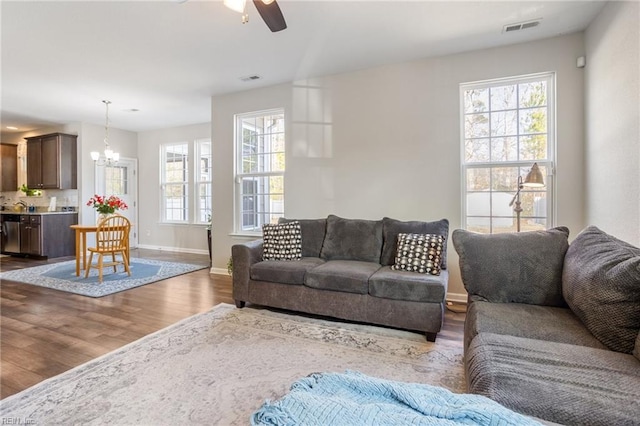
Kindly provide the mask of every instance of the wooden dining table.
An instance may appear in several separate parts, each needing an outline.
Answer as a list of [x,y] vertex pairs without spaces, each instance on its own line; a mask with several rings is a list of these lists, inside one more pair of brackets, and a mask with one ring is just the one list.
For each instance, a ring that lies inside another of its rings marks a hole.
[[[91,225],[80,224],[70,225],[70,228],[75,230],[75,249],[76,271],[76,276],[80,276],[81,269],[86,271],[87,254],[86,256],[87,248],[86,237],[88,233],[96,233],[98,226],[97,224]],[[128,261],[130,257],[129,236],[128,234],[126,237],[126,247],[125,254]]]

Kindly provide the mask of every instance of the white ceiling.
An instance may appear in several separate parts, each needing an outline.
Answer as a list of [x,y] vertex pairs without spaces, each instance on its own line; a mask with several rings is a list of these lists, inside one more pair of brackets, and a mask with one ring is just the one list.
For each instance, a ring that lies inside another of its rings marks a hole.
[[[112,127],[134,131],[164,128],[210,121],[211,96],[311,77],[363,69],[380,65],[534,40],[583,30],[599,12],[605,3],[600,1],[378,1],[298,1],[278,0],[289,28],[279,33],[270,33],[250,1],[247,6],[251,21],[243,26],[240,15],[224,7],[221,1],[188,1],[118,2],[106,1],[34,2],[1,0],[0,4],[1,22],[1,106],[2,132],[7,131],[6,126],[15,126],[24,131],[56,123],[85,122],[104,125],[104,99],[111,100],[110,119]],[[542,18],[539,27],[503,35],[503,25]],[[262,76],[260,80],[244,83],[238,78],[255,74]]]

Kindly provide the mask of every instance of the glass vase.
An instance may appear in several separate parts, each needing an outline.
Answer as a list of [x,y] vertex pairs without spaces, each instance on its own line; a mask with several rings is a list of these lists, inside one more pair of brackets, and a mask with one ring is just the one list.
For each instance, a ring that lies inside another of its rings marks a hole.
[[99,213],[98,216],[97,224],[99,225],[102,222],[108,218],[115,215],[115,213]]

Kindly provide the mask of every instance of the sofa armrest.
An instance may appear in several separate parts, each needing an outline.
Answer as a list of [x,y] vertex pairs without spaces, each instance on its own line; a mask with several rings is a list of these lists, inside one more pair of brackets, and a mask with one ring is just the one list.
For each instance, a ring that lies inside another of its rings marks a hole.
[[233,283],[233,296],[237,306],[243,305],[248,299],[248,295],[250,275],[250,270],[252,265],[262,260],[263,252],[263,240],[259,239],[240,244],[236,244],[232,246],[232,257],[233,267],[232,271]]

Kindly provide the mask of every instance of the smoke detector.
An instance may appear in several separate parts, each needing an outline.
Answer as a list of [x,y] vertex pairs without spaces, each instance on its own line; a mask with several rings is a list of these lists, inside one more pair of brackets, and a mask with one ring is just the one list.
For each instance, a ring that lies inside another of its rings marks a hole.
[[538,18],[533,20],[522,22],[505,25],[503,29],[502,33],[506,33],[523,30],[533,28],[539,26],[541,22],[542,18]]

